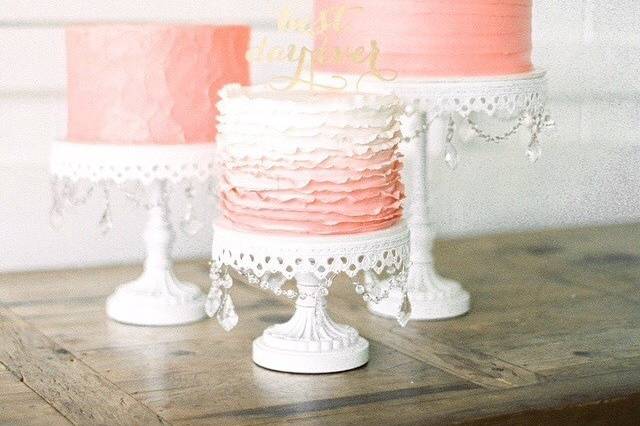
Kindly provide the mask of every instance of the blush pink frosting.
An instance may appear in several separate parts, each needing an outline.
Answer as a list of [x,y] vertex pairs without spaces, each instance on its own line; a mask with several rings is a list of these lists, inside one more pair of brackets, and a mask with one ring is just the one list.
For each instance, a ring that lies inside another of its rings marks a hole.
[[[531,0],[315,0],[316,17],[323,11],[334,11],[337,6],[358,7],[363,9],[346,11],[342,30],[338,32],[330,30],[315,36],[315,48],[327,48],[329,53],[337,48],[343,51],[363,46],[369,51],[372,39],[377,42],[381,51],[378,62],[378,69],[395,70],[400,77],[419,76],[471,76],[513,74],[531,71]],[[368,71],[367,62],[360,64],[347,60],[338,63],[332,61],[316,64],[316,71],[350,74],[361,74]]]
[[223,90],[220,107],[218,144],[220,219],[224,225],[243,230],[276,234],[330,235],[368,232],[387,228],[401,220],[404,191],[400,176],[402,166],[398,146],[401,136],[397,119],[401,109],[395,97],[370,97],[345,93],[301,92],[274,92],[265,88],[233,88]]
[[68,139],[75,142],[98,143],[161,144],[204,143],[215,141],[218,92],[223,85],[234,82],[245,84],[249,83],[249,67],[245,57],[251,31],[245,26],[173,25],[148,24],[138,25],[82,25],[69,27],[66,31],[68,77]]

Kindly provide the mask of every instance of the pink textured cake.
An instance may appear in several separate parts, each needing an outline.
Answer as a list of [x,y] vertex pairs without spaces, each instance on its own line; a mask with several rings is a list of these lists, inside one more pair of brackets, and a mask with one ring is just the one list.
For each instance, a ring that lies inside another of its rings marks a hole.
[[[398,76],[470,76],[514,74],[531,71],[531,0],[315,0],[316,18],[322,19],[322,15],[333,22],[339,7],[345,5],[347,9],[342,20],[342,28],[338,32],[331,28],[315,36],[315,48],[328,49],[327,52],[335,52],[336,47],[342,52],[362,46],[370,52],[372,40],[376,41],[380,50],[377,68],[397,71]],[[361,74],[369,71],[368,60],[360,63],[350,60],[337,61],[327,60],[317,65],[315,70],[349,74]]]
[[403,187],[400,178],[401,164],[398,149],[400,131],[397,119],[401,109],[396,97],[343,93],[339,92],[275,91],[262,87],[245,87],[230,85],[221,91],[218,142],[219,180],[222,221],[238,229],[269,233],[319,235],[356,233],[384,229],[398,222],[402,215]]
[[75,142],[141,144],[173,144],[214,142],[216,134],[217,93],[224,84],[235,82],[247,84],[249,80],[249,69],[245,56],[249,39],[249,28],[244,26],[172,25],[145,24],[141,25],[83,25],[70,27],[66,30],[68,78],[68,139]]

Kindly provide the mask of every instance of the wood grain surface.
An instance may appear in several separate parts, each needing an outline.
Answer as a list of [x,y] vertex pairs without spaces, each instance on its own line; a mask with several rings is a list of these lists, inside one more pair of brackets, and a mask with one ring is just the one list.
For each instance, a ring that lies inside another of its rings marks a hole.
[[[462,283],[472,293],[473,311],[462,317],[446,321],[412,322],[404,329],[392,321],[370,315],[348,285],[334,284],[329,305],[335,319],[355,326],[371,343],[371,360],[365,367],[341,374],[301,375],[278,373],[257,367],[251,362],[250,343],[270,324],[284,321],[293,313],[290,303],[239,283],[233,288],[240,324],[227,334],[212,320],[180,327],[135,327],[112,322],[104,314],[104,299],[118,284],[136,277],[141,268],[129,266],[69,271],[0,274],[0,424],[132,424],[384,424],[640,424],[640,224],[604,227],[493,236],[436,243],[435,257],[439,272]],[[178,276],[207,286],[206,261],[177,264]]]

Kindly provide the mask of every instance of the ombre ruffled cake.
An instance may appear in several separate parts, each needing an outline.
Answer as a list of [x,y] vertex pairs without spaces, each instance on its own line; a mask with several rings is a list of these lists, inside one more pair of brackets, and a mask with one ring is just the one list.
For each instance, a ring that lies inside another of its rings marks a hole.
[[218,136],[219,188],[221,221],[234,228],[256,232],[311,235],[351,234],[385,229],[400,221],[402,214],[403,186],[400,178],[401,162],[398,146],[400,139],[398,116],[402,110],[396,97],[333,92],[275,91],[265,87],[229,85],[220,92]]
[[68,84],[68,141],[83,143],[142,144],[180,144],[213,143],[215,139],[218,92],[227,83],[249,84],[249,67],[245,57],[250,35],[249,26],[180,25],[168,24],[106,24],[102,25],[76,25],[66,29]]
[[[315,0],[316,21],[328,20],[333,23],[341,15],[341,27],[337,32],[334,26],[329,26],[323,31],[318,31],[315,38],[315,48],[324,50],[326,61],[316,61],[316,71],[359,75],[369,71],[370,58],[364,61],[354,61],[343,55],[361,46],[369,53],[372,40],[376,42],[380,51],[376,65],[379,70],[394,70],[399,77],[424,76],[485,76],[524,73],[532,70],[531,57],[531,38],[532,0]],[[336,50],[343,53],[338,54],[339,60],[334,59]]]

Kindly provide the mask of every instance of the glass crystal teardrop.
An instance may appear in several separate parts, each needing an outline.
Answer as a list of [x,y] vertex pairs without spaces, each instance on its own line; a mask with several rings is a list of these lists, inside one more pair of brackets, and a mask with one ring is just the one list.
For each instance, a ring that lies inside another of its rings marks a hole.
[[456,168],[458,163],[458,154],[456,149],[454,145],[450,143],[445,144],[445,160],[450,169],[452,169],[452,170]]
[[522,123],[525,127],[530,129],[534,127],[535,123],[535,119],[534,118],[530,113],[528,113],[523,116]]
[[113,227],[113,222],[112,222],[110,209],[107,206],[103,212],[103,213],[98,224],[98,226],[102,235],[105,235],[110,232]]
[[464,126],[460,126],[458,129],[458,136],[459,140],[465,143],[471,142],[476,136],[476,132],[469,126],[471,125],[466,125]]
[[193,236],[197,234],[203,227],[204,223],[196,218],[190,207],[180,223],[181,230],[188,236]]
[[205,304],[205,311],[207,315],[211,318],[215,316],[221,306],[223,294],[219,287],[212,287],[206,299]]
[[218,311],[217,315],[217,319],[219,323],[225,331],[229,331],[233,329],[237,324],[239,319],[237,314],[231,297],[227,294],[224,298],[223,304]]
[[528,159],[531,163],[534,163],[540,158],[541,154],[541,150],[539,142],[535,138],[529,145],[526,152],[526,155]]
[[229,289],[232,287],[233,283],[233,281],[229,273],[225,273],[225,274],[222,281],[222,285],[225,289]]
[[405,327],[410,319],[412,310],[410,301],[408,295],[405,295],[401,304],[400,309],[397,316],[397,320],[401,327]]

